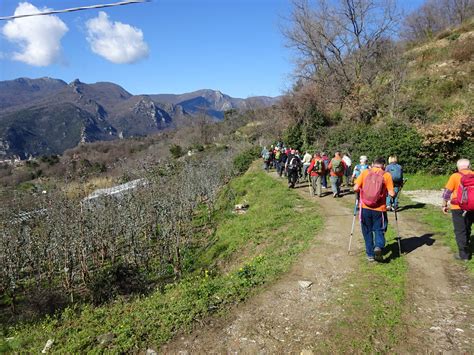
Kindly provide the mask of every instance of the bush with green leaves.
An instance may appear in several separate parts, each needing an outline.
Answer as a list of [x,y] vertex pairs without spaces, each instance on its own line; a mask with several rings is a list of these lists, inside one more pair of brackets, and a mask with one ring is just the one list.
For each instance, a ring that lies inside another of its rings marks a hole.
[[422,170],[423,166],[420,164],[419,157],[421,149],[422,138],[413,126],[393,121],[379,126],[352,123],[348,123],[329,129],[326,138],[326,143],[324,147],[314,147],[318,150],[328,150],[331,154],[337,150],[350,153],[354,161],[358,161],[358,157],[362,155],[368,156],[370,162],[377,157],[385,157],[386,159],[391,155],[397,155],[401,164],[407,172],[414,172]]
[[260,151],[260,147],[256,146],[255,146],[244,151],[235,157],[233,161],[233,166],[235,170],[238,174],[241,174],[248,170],[248,169],[253,161],[259,157]]

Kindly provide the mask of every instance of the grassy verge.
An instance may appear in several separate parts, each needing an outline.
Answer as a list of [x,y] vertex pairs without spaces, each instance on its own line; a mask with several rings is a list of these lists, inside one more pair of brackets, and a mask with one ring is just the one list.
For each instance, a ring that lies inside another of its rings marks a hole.
[[408,180],[404,186],[404,190],[439,190],[443,188],[446,184],[449,178],[449,175],[437,175],[415,174],[405,174],[404,177],[408,179]]
[[[334,301],[327,307],[341,309],[341,314],[330,325],[327,332],[321,341],[315,347],[319,352],[328,353],[384,353],[392,351],[399,342],[403,341],[404,328],[402,318],[404,308],[406,283],[408,267],[405,258],[396,258],[387,263],[368,263],[365,259],[365,252],[364,256],[355,272],[349,277],[345,283],[341,297]],[[387,245],[392,245],[397,250],[394,238],[395,234],[390,227],[387,233]]]
[[[182,280],[146,297],[138,297],[131,300],[119,299],[107,305],[95,307],[89,305],[68,309],[57,316],[49,318],[41,322],[6,330],[4,339],[0,338],[0,351],[34,353],[40,351],[48,339],[55,339],[52,352],[67,353],[100,352],[104,351],[117,353],[142,351],[150,346],[156,348],[168,341],[177,331],[191,328],[195,321],[210,314],[226,310],[229,306],[245,299],[256,290],[258,286],[272,281],[288,269],[299,253],[305,250],[321,225],[321,220],[311,202],[306,201],[258,169],[254,166],[245,175],[232,181],[221,196],[220,207],[213,216],[216,226],[214,234],[210,236],[206,247],[194,250],[186,257],[190,272]],[[246,214],[236,215],[231,213],[230,206],[245,201],[251,206]],[[107,333],[111,338],[101,345],[98,337]],[[294,223],[304,216],[305,223]]]

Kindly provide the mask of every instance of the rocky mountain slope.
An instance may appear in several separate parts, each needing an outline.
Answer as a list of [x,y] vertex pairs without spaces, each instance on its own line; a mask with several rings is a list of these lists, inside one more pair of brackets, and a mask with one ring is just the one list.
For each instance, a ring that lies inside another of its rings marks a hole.
[[58,154],[82,142],[87,142],[148,135],[167,128],[177,127],[186,123],[194,116],[203,114],[217,120],[222,119],[226,110],[233,109],[246,109],[259,106],[270,106],[277,100],[269,97],[256,97],[245,99],[234,98],[214,90],[202,90],[179,95],[164,94],[158,95],[133,95],[116,84],[105,82],[86,84],[77,79],[68,84],[61,80],[49,78],[29,79],[25,77],[13,80],[0,82],[0,158],[17,155],[23,158],[30,156]]

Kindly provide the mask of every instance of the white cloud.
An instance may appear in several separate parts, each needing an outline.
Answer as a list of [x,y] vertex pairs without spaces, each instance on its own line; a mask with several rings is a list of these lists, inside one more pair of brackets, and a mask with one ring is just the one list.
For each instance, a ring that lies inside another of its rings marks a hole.
[[[68,30],[67,25],[56,16],[52,15],[47,15],[43,16],[38,16],[16,19],[10,21],[2,28],[2,32],[8,41],[19,45],[21,51],[13,53],[13,59],[19,61],[35,66],[47,66],[55,62],[60,58],[61,52],[61,39]],[[47,9],[40,9],[29,3],[23,2],[18,5],[15,11],[14,15],[20,15],[46,11]]]
[[108,15],[104,12],[99,12],[99,16],[86,22],[88,34],[87,38],[93,52],[103,57],[113,63],[120,64],[133,63],[148,56],[149,52],[148,46],[144,41],[143,36],[143,32],[139,29],[124,23],[110,21]]

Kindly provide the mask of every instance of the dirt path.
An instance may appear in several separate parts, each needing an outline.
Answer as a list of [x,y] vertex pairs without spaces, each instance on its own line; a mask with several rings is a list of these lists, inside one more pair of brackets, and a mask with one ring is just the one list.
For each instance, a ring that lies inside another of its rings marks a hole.
[[[315,244],[296,262],[291,271],[257,295],[234,309],[227,316],[211,318],[189,334],[180,334],[160,351],[164,353],[299,353],[311,348],[325,332],[331,322],[342,310],[336,306],[329,314],[325,306],[328,299],[334,299],[341,291],[340,286],[355,269],[360,258],[347,255],[347,244],[350,233],[352,212],[342,201],[328,196],[322,199],[312,198],[317,201],[319,210],[325,222],[324,228],[315,239]],[[447,248],[432,240],[427,229],[404,213],[399,215],[400,233],[404,237],[403,246],[409,252],[406,256],[409,264],[408,308],[404,321],[408,338],[399,349],[401,353],[438,352],[471,353],[474,349],[474,333],[473,280],[467,276],[463,267],[452,261],[452,255]],[[357,253],[363,253],[362,237],[357,226],[352,249]],[[314,284],[308,289],[302,288],[297,281],[310,281]],[[301,195],[310,198],[307,187],[297,189]],[[343,199],[353,200],[353,196],[347,196]]]
[[[411,215],[403,212],[398,215],[403,248],[406,253],[409,268],[408,276],[407,304],[409,306],[405,321],[408,328],[407,340],[402,343],[402,352],[419,353],[433,352],[452,353],[474,353],[474,281],[468,274],[465,267],[460,263],[455,262],[451,250],[441,242],[436,240],[436,236],[431,233]],[[390,220],[394,224],[393,213]]]

